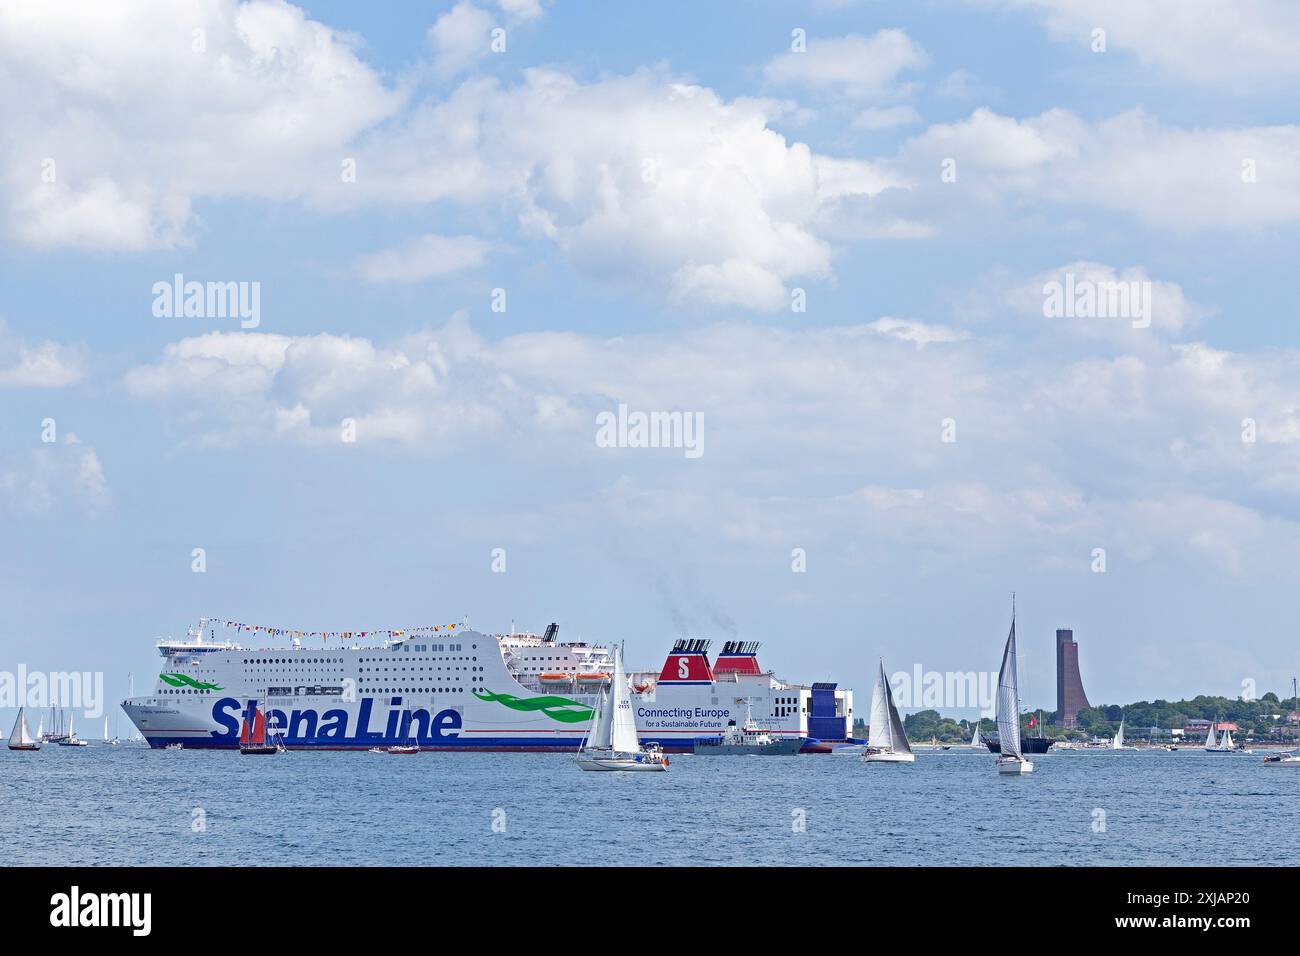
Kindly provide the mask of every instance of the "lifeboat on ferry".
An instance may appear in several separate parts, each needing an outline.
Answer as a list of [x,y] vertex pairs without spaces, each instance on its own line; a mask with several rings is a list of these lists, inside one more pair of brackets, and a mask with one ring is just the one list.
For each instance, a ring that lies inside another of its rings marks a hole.
[[596,683],[603,684],[609,681],[609,674],[601,672],[587,673],[579,674],[577,678],[579,683]]
[[552,673],[543,673],[539,675],[539,681],[544,684],[567,684],[572,682],[573,678],[573,674],[558,672]]

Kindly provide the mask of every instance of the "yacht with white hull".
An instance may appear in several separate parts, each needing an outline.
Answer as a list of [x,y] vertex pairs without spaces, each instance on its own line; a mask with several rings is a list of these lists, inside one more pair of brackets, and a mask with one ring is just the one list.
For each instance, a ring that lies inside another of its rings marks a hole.
[[638,738],[632,711],[631,690],[622,662],[621,648],[614,649],[614,671],[609,693],[601,695],[591,733],[580,748],[577,760],[578,766],[585,771],[618,772],[661,772],[668,770],[668,761],[658,744],[643,745]]
[[892,690],[886,676],[881,660],[873,691],[867,747],[863,753],[863,761],[867,763],[889,763],[893,764],[912,763],[916,760],[912,751],[892,696]]
[[1032,773],[1034,764],[1024,756],[1021,745],[1014,603],[1013,598],[1013,617],[999,674],[996,716],[1000,746],[1000,753],[997,759],[997,771],[1004,775],[1020,775]]

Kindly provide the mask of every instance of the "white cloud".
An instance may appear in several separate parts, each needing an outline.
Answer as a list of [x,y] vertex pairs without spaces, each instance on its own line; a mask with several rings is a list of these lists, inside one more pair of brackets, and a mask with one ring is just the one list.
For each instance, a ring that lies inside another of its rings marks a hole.
[[217,0],[197,6],[153,0],[109,7],[91,0],[55,4],[15,3],[0,5],[0,109],[5,134],[0,143],[0,207],[9,236],[39,247],[74,246],[135,250],[185,242],[195,199],[232,196],[299,197],[312,183],[330,182],[341,189],[339,170],[346,146],[359,133],[392,114],[402,102],[355,53],[353,39],[307,18],[299,8],[271,0]]
[[87,372],[87,363],[83,348],[64,345],[53,341],[25,342],[9,331],[5,322],[0,319],[0,387],[56,388],[75,384],[83,380]]
[[585,84],[554,70],[530,70],[516,87],[485,80],[468,81],[447,100],[417,110],[406,125],[362,157],[372,176],[357,184],[357,201],[404,204],[443,200],[513,210],[524,234],[553,240],[578,268],[612,281],[661,289],[674,301],[773,309],[785,306],[788,280],[826,278],[831,272],[831,246],[818,234],[822,220],[847,198],[867,198],[906,180],[863,162],[824,157],[768,128],[768,120],[785,108],[768,100],[724,100],[708,88],[678,83],[663,74],[647,72]]
[[885,317],[870,323],[866,326],[884,335],[888,335],[912,343],[918,348],[937,343],[950,343],[964,340],[970,337],[970,333],[965,330],[948,328],[941,326],[928,324],[912,320],[905,320],[889,317]]
[[374,282],[417,282],[479,267],[486,261],[491,244],[474,236],[442,236],[429,234],[411,240],[399,246],[360,257],[356,264],[356,271],[364,279]]
[[490,14],[467,0],[462,0],[438,19],[428,31],[428,38],[435,51],[434,70],[445,78],[463,72],[490,53],[490,34],[496,23]]
[[541,0],[497,0],[498,6],[507,14],[518,21],[528,21],[537,19],[543,16],[544,12]]
[[108,504],[110,496],[102,465],[94,449],[83,444],[75,434],[67,433],[62,442],[45,445],[31,451],[26,457],[8,461],[0,460],[0,504],[11,517],[49,514],[70,502],[85,513],[96,514]]
[[[934,169],[934,176],[915,178],[926,189],[914,190],[903,205],[913,216],[925,209],[951,223],[960,221],[963,204],[967,215],[986,228],[989,206],[1030,200],[1067,205],[1082,205],[1134,217],[1157,229],[1243,229],[1300,222],[1300,125],[1195,130],[1168,127],[1138,108],[1093,123],[1064,110],[1055,108],[1035,117],[1015,119],[981,108],[962,121],[935,125],[905,143],[890,167],[897,175],[922,169]],[[940,182],[939,170],[944,159],[955,160],[956,182]]]
[[1239,0],[1230,4],[1211,0],[1148,0],[1139,4],[1121,0],[1093,0],[1085,5],[1071,0],[1015,0],[1018,5],[1037,11],[1053,37],[1074,44],[1079,50],[1090,50],[1094,29],[1105,29],[1107,51],[1125,51],[1173,77],[1219,88],[1225,86],[1235,89],[1292,84],[1300,77],[1300,18],[1290,0]]
[[764,69],[767,80],[777,85],[802,87],[860,99],[895,94],[894,86],[900,73],[923,67],[930,61],[924,51],[901,29],[884,29],[867,38],[854,34],[839,38],[808,38],[806,51],[784,53],[771,60]]

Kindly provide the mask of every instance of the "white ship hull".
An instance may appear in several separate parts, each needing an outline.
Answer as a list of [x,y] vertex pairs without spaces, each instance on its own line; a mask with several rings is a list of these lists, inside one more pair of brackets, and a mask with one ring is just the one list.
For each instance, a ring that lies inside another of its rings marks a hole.
[[[420,638],[378,647],[250,648],[199,641],[159,644],[165,661],[154,695],[122,701],[124,711],[152,748],[181,744],[186,749],[237,749],[241,715],[250,700],[256,700],[279,728],[290,750],[366,750],[416,741],[422,751],[476,751],[577,752],[590,725],[601,684],[575,680],[564,694],[519,672],[520,649],[503,639],[466,630],[441,639]],[[729,721],[743,717],[748,700],[772,737],[783,740],[809,738],[810,688],[786,684],[765,673],[715,675],[702,651],[670,655],[658,680],[642,674],[632,680],[643,692],[631,695],[639,742],[659,745],[667,752],[691,752],[697,738],[718,738]],[[843,713],[835,727],[852,727],[852,692],[840,690],[830,703]],[[565,645],[539,647],[541,659],[554,659]]]
[[893,764],[915,763],[915,754],[890,751],[883,751],[873,752],[869,750],[864,752],[862,760],[866,763]]
[[998,773],[1004,775],[1021,775],[1033,772],[1034,766],[1031,761],[1013,758],[999,758],[997,764]]

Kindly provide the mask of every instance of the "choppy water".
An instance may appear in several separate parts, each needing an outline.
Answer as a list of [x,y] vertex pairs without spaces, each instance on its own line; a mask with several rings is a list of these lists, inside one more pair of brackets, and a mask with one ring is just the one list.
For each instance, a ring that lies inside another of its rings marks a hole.
[[1036,758],[1037,771],[1026,778],[999,778],[991,755],[964,750],[920,754],[912,766],[865,766],[856,757],[720,758],[673,757],[668,774],[584,774],[564,755],[426,753],[402,757],[348,751],[247,758],[235,752],[163,751],[95,745],[78,749],[47,747],[35,754],[0,752],[0,840],[10,864],[340,865],[655,864],[904,864],[1300,864],[1300,770],[1265,767],[1261,757],[1182,752],[1068,752]]

